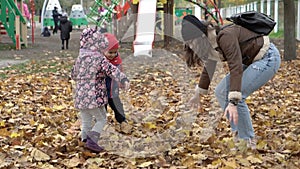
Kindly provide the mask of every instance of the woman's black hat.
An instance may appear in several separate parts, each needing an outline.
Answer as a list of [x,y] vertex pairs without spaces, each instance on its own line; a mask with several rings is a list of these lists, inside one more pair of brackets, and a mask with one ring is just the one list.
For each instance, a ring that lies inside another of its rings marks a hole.
[[185,15],[182,21],[182,27],[181,32],[183,40],[186,41],[202,36],[203,34],[207,35],[207,25],[203,22],[198,19],[198,18],[193,15]]

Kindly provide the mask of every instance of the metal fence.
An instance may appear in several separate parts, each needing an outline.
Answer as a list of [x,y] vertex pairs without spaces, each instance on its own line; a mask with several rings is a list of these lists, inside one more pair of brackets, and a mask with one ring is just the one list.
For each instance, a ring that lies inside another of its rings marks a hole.
[[[280,0],[261,0],[250,3],[241,5],[226,7],[228,8],[223,8],[219,9],[221,14],[222,18],[225,18],[237,13],[254,10],[259,11],[268,15],[275,20],[277,24],[276,25],[274,29],[274,33],[276,33],[279,31],[283,31],[284,27],[284,2]],[[296,1],[295,0],[296,24],[296,36],[297,40],[300,40],[300,0]],[[199,7],[195,6],[195,13],[201,15],[200,18],[204,19],[204,12]]]

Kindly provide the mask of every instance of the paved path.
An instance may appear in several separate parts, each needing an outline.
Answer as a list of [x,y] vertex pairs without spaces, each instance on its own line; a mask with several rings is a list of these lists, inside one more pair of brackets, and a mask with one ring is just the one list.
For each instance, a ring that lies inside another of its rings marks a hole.
[[77,57],[79,46],[79,38],[81,30],[77,29],[74,29],[71,34],[71,37],[69,45],[69,50],[61,50],[61,45],[60,34],[51,35],[50,37],[44,37],[40,36],[41,32],[39,25],[36,26],[34,33],[34,43],[32,43],[32,30],[28,29],[28,48],[23,47],[21,50],[15,50],[14,45],[8,35],[2,35],[0,43],[1,46],[0,51],[0,68],[2,68],[13,64],[17,64],[25,62],[29,60],[38,60],[47,59],[55,57],[63,57],[72,55]]
[[[1,46],[8,46],[6,47],[0,47],[0,68],[2,68],[10,65],[22,63],[33,59],[37,60],[50,58],[55,57],[63,57],[67,55],[72,55],[76,57],[78,54],[79,44],[79,40],[80,34],[82,30],[78,29],[74,29],[71,34],[70,45],[68,50],[61,51],[61,42],[59,34],[52,35],[49,37],[44,37],[40,36],[41,32],[40,24],[37,22],[34,35],[34,45],[32,42],[32,30],[28,28],[28,47],[20,50],[14,50],[12,40],[6,35],[2,35],[0,43]],[[125,49],[126,51],[125,55],[129,55],[132,47],[131,43],[134,39],[133,30],[133,26],[131,26],[121,41],[127,43],[127,45],[122,45],[122,49]],[[181,38],[180,33],[180,27],[176,25],[175,30],[174,36],[177,40]],[[162,36],[156,33],[155,41],[160,41]]]

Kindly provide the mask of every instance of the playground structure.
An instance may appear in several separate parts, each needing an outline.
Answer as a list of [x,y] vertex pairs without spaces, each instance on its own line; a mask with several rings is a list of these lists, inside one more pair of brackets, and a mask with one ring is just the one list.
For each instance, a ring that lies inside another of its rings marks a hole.
[[[156,1],[150,0],[141,0],[139,3],[138,14],[137,18],[136,31],[136,37],[133,43],[134,55],[135,56],[144,55],[148,56],[152,56],[152,48],[154,40],[155,23],[156,15]],[[148,22],[143,22],[146,21]]]
[[42,32],[44,27],[53,27],[54,25],[54,23],[52,15],[52,10],[55,8],[53,7],[57,7],[57,11],[60,13],[62,13],[62,9],[60,4],[59,1],[60,0],[45,0],[43,4],[41,15],[41,32]]
[[[195,0],[184,0],[195,5],[188,8],[175,8],[173,0],[151,0],[149,7],[144,9],[153,11],[150,7],[152,8],[152,3],[156,5],[156,14],[161,14],[162,31],[160,32],[161,36],[164,41],[164,46],[168,46],[171,38],[174,33],[174,27],[180,24],[182,18],[188,14],[193,14],[200,19],[206,19],[208,14],[220,25],[224,24],[222,18],[224,18],[235,13],[252,10],[259,10],[262,12],[266,12],[267,15],[273,15],[274,19],[278,24],[275,26],[274,31],[276,33],[280,24],[279,18],[283,16],[279,14],[278,0],[274,0],[274,2],[261,0],[247,4],[236,6],[232,6],[228,8],[217,8],[213,0],[207,0],[210,7],[205,6],[208,4],[202,4]],[[146,0],[95,0],[94,5],[89,10],[87,17],[88,21],[85,21],[78,18],[84,18],[84,12],[80,12],[81,7],[78,7],[77,13],[79,13],[77,18],[73,20],[73,11],[76,11],[74,6],[69,18],[74,24],[79,26],[81,25],[88,24],[87,22],[93,22],[98,27],[102,27],[103,25],[107,25],[108,31],[114,33],[120,41],[128,30],[130,26],[134,25],[134,31],[133,36],[135,36],[133,42],[133,50],[138,49],[137,44],[141,45],[141,29],[137,29],[141,26],[138,18],[143,16],[141,12],[145,13],[145,10],[138,10],[141,5],[141,9]],[[153,44],[153,37],[148,36],[147,42],[143,43]],[[299,10],[298,11],[297,26],[299,27],[300,23]],[[99,12],[100,7],[106,8],[106,12]],[[297,28],[297,38],[300,39],[300,32]],[[274,12],[271,13],[271,7],[274,3]],[[154,27],[154,31],[150,31],[153,34],[158,34]],[[156,25],[157,21],[156,23],[148,27],[149,29]],[[58,0],[52,0],[51,2],[57,1],[59,4]],[[298,8],[300,2],[298,0]],[[148,24],[150,22],[142,22]],[[53,6],[49,8],[52,10]],[[59,9],[60,5],[57,5]],[[149,31],[146,33],[149,35]]]
[[[53,11],[54,7],[57,7],[58,12],[61,14],[64,12],[60,5],[59,0],[45,0],[43,4],[41,15],[41,33],[44,27],[50,27],[50,28],[54,27],[54,23],[52,15],[52,9]],[[81,4],[74,4],[71,9],[71,12],[69,16],[69,20],[71,21],[73,26],[78,26],[79,28],[83,25],[87,26],[88,24],[87,16],[86,16],[82,6]]]
[[76,4],[72,6],[71,12],[69,18],[69,19],[72,23],[73,26],[78,26],[79,28],[83,25],[87,26],[88,24],[87,17],[84,12],[83,8],[81,4]]
[[[274,27],[274,33],[277,33],[281,22],[278,20],[284,15],[280,15],[279,7],[278,3],[283,3],[276,0],[272,1],[266,1],[262,0],[242,5],[219,9],[213,0],[208,0],[206,5],[196,0],[184,0],[192,4],[187,8],[175,9],[173,0],[160,0],[156,1],[154,0],[147,2],[147,0],[132,0],[130,1],[123,2],[123,6],[112,6],[111,9],[116,9],[116,15],[111,16],[113,24],[113,33],[121,40],[127,30],[129,29],[130,25],[134,24],[134,32],[133,49],[135,57],[139,54],[151,56],[151,50],[157,33],[154,27],[153,20],[153,15],[148,14],[149,20],[144,13],[155,13],[163,12],[162,20],[163,28],[162,33],[165,47],[169,46],[170,41],[174,34],[174,28],[176,25],[180,25],[181,19],[188,14],[193,14],[200,19],[208,19],[215,22],[220,25],[224,25],[223,19],[233,14],[253,10],[260,11],[269,15],[271,15],[278,24]],[[300,1],[298,1],[298,16],[297,21],[300,28],[300,12],[299,7]],[[129,10],[124,10],[125,6],[124,4],[129,4],[130,8],[130,12],[126,12]],[[96,0],[96,5],[101,5],[102,1]],[[297,30],[297,37],[300,38],[299,27]],[[149,3],[145,9],[143,7],[145,3]],[[275,12],[271,12],[271,5],[275,5],[272,9]],[[107,18],[113,13],[106,13]],[[156,10],[152,9],[154,5],[152,4],[156,4]],[[158,7],[160,3],[164,7]],[[141,49],[146,50],[141,53]],[[139,8],[143,8],[143,10],[139,10]],[[99,21],[99,25],[103,24]],[[145,19],[140,19],[144,17]]]
[[[169,44],[174,33],[174,19],[173,15],[174,11],[174,1],[172,0],[168,1],[164,0],[152,1],[154,0],[141,0],[133,2],[132,13],[134,17],[134,23],[136,23],[134,29],[134,35],[133,48],[134,56],[144,55],[152,57],[152,50],[156,36],[154,35],[158,34],[156,27],[159,22],[160,29],[162,29],[160,33],[164,43],[165,47],[169,46]],[[161,19],[157,21],[158,17],[159,15]]]
[[[92,21],[97,27],[102,27],[103,25],[107,25],[108,31],[116,35],[119,40],[123,42],[129,40],[132,42],[132,49],[136,56],[140,54],[151,56],[151,51],[155,44],[154,41],[162,40],[165,47],[169,46],[170,40],[174,37],[174,33],[176,25],[180,25],[181,19],[188,14],[193,14],[200,19],[205,19],[205,10],[210,13],[212,18],[222,24],[222,17],[224,18],[235,13],[251,10],[260,10],[261,12],[265,12],[269,15],[274,16],[274,20],[278,23],[273,30],[276,34],[280,25],[280,17],[282,17],[278,8],[278,1],[275,0],[271,5],[269,1],[263,1],[263,0],[243,5],[228,7],[230,8],[216,8],[216,4],[210,5],[211,9],[207,8],[204,4],[200,4],[195,0],[185,0],[192,4],[187,8],[175,8],[173,0],[106,0],[95,0],[94,4],[89,9],[86,16],[81,4],[77,4],[73,5],[69,18],[73,23],[73,26],[77,26],[79,27],[83,25],[90,26]],[[41,15],[41,32],[44,26],[54,26],[52,15],[52,11],[55,5],[57,7],[59,12],[62,13],[62,9],[58,0],[45,0],[44,3]],[[14,0],[4,0],[1,4],[1,9],[7,10],[15,12],[4,12],[1,10],[1,21],[5,23],[9,20],[13,23],[18,13],[15,9],[16,5],[9,10],[6,4],[14,3]],[[18,32],[13,27],[13,31],[7,30],[8,26],[2,25],[1,35],[7,33],[15,43],[16,41],[16,35],[8,32]],[[20,27],[20,44],[24,44],[27,45],[26,39],[22,33],[25,29]],[[133,33],[126,37],[124,36],[132,25],[133,29]],[[20,14],[20,25],[24,24],[24,19]],[[106,12],[100,12],[100,7],[106,8]],[[156,27],[160,21],[161,29],[158,31]],[[3,19],[5,18],[9,18],[9,13],[16,13],[9,19]],[[299,10],[298,11],[297,25],[299,28]],[[155,17],[159,14],[161,16],[159,21]],[[300,37],[299,29],[297,29],[297,37]],[[271,7],[274,3],[274,9],[271,13]],[[143,20],[147,20],[147,22],[143,22]],[[130,40],[131,36],[134,40]],[[210,2],[214,2],[211,0],[207,1]],[[9,25],[16,25],[14,24],[6,24]],[[299,0],[298,5],[299,7],[300,1]]]
[[[91,12],[87,15],[90,20],[95,23],[97,27],[100,27],[107,23],[113,23],[109,31],[115,34],[120,41],[133,23],[134,27],[134,32],[132,36],[134,37],[133,44],[133,48],[134,56],[143,55],[152,56],[152,51],[155,34],[156,18],[157,11],[160,11],[162,14],[162,18],[159,22],[164,25],[162,27],[164,43],[167,46],[171,37],[169,36],[173,34],[173,17],[169,17],[173,15],[173,0],[169,1],[163,0],[129,0],[121,2],[118,0],[111,0],[109,4],[105,1],[99,0],[95,0],[94,5],[90,9]],[[104,13],[98,12],[101,7],[105,8],[107,11]],[[158,7],[161,5],[162,7]],[[147,22],[143,21],[147,20]]]
[[[155,19],[156,11],[160,10],[162,17],[162,19],[159,21],[164,24],[162,27],[165,28],[162,34],[166,35],[170,35],[170,32],[172,32],[172,27],[173,17],[171,22],[163,22],[163,20],[171,20],[169,19],[163,18],[163,13],[168,13],[172,11],[168,2],[164,0],[153,1],[143,0],[124,0],[121,3],[120,0],[111,0],[109,4],[107,4],[107,1],[101,0],[95,0],[94,5],[90,9],[90,13],[86,16],[81,5],[73,5],[71,13],[69,18],[73,23],[74,26],[88,25],[88,17],[90,22],[94,22],[97,26],[101,26],[108,23],[111,24],[111,28],[109,31],[115,34],[120,41],[131,25],[134,25],[134,40],[133,49],[137,54],[143,47],[147,46],[145,53],[149,53],[149,56],[151,56],[151,50],[153,46],[154,37],[155,31]],[[52,15],[52,11],[55,5],[57,7],[59,12],[63,13],[59,0],[45,0],[43,4],[41,15],[41,33],[43,28],[47,26],[52,27],[54,26]],[[137,10],[141,8],[148,10],[147,6],[146,9],[144,3],[151,5],[151,13],[149,10],[147,15],[151,18],[151,23],[148,24],[150,32],[145,32],[142,21],[142,17],[146,15],[141,13],[142,10]],[[27,38],[25,38],[27,35],[25,29],[21,28],[22,32],[22,36],[10,35],[15,43],[17,38],[21,39],[19,44],[25,44],[27,47]],[[103,7],[108,11],[104,13],[99,13],[99,7]],[[26,25],[25,19],[20,15],[21,23]],[[164,35],[165,44],[167,44],[169,37]],[[6,0],[5,2],[13,3],[15,0]],[[157,3],[158,4],[163,4],[163,7],[158,7]],[[14,30],[15,31],[6,31],[9,32],[19,32]],[[19,17],[10,17],[14,19]],[[7,18],[5,15],[3,18]],[[145,33],[149,35],[145,36]],[[3,12],[1,12],[2,17]],[[32,24],[34,23],[32,19]]]
[[[2,0],[0,6],[0,20],[1,32],[0,36],[3,35],[8,35],[12,40],[17,50],[20,50],[23,44],[26,48],[28,44],[27,39],[27,21],[23,14],[24,14],[23,3],[23,1],[17,2],[18,1],[10,0]],[[30,1],[31,3],[31,9],[34,9],[34,1]],[[19,10],[18,6],[18,2],[19,4],[20,8]]]
[[[103,27],[103,25],[108,25],[108,24],[113,22],[114,17],[114,13],[116,13],[116,9],[118,5],[120,2],[120,0],[111,0],[109,4],[107,1],[97,0],[95,0],[95,1],[94,5],[90,8],[90,13],[88,14],[88,18],[94,23],[95,23],[97,27]],[[111,28],[109,31],[112,32]]]

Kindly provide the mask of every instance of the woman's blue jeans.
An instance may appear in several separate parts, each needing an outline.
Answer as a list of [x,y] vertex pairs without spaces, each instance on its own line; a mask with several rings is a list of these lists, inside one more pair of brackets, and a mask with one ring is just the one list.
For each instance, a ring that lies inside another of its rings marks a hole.
[[[266,84],[269,80],[273,78],[275,74],[278,70],[280,66],[281,60],[279,52],[277,48],[271,43],[269,49],[262,59],[254,62],[248,66],[244,66],[244,70],[243,72],[241,94],[242,92],[242,100],[238,103],[237,107],[238,111],[238,124],[236,125],[231,121],[230,123],[232,131],[237,131],[239,138],[244,139],[254,138],[255,135],[251,119],[250,112],[247,105],[245,101],[248,96]],[[221,81],[217,86],[215,90],[216,97],[223,111],[224,111],[228,104],[228,95],[230,87],[230,74],[227,74],[225,78],[221,80]]]

